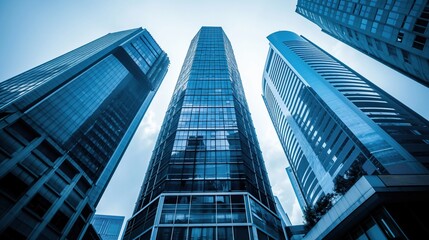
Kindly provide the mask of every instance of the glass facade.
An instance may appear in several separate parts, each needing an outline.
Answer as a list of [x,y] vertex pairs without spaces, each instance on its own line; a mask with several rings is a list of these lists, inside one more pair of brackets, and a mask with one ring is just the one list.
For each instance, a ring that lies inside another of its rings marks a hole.
[[[0,83],[0,94],[2,101],[0,108],[0,220],[0,238],[5,239],[56,239],[62,237],[76,239],[83,236],[96,206],[132,136],[159,86],[167,70],[169,61],[166,55],[155,42],[147,30],[140,28],[109,34],[81,47],[10,79]],[[130,54],[132,48],[136,53]]]
[[333,179],[339,174],[343,175],[355,161],[359,161],[367,174],[427,174],[429,167],[429,125],[427,121],[345,65],[305,39],[291,32],[275,32],[269,36],[270,46],[263,77],[263,97],[278,135],[290,164],[292,179],[298,181],[294,186],[306,199],[299,204],[312,205],[325,194],[333,191]]
[[298,0],[296,12],[319,26],[326,33],[349,45],[425,85],[429,87],[429,44],[426,43],[429,36],[429,32],[427,28],[429,20],[429,1],[425,0],[414,0],[404,1],[398,0],[384,1],[378,0],[362,1],[328,0],[324,1],[316,0]]
[[264,163],[248,108],[239,74],[230,42],[221,27],[203,27],[192,40],[160,132],[141,190],[132,218],[128,221],[124,239],[254,239],[260,235],[260,239],[282,239],[281,226],[275,210],[275,204]]
[[303,212],[308,205],[308,204],[300,185],[298,179],[296,179],[296,176],[290,166],[289,166],[285,169],[290,181],[294,191],[296,197],[298,201],[300,207]]
[[119,236],[124,220],[125,217],[121,216],[117,216],[105,215],[96,214],[92,219],[91,223],[98,234],[100,235],[102,240],[118,240]]

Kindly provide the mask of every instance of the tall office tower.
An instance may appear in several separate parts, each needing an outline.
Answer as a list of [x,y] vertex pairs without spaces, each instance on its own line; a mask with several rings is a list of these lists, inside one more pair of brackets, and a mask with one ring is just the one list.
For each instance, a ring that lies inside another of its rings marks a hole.
[[290,166],[289,166],[285,169],[288,176],[297,199],[301,209],[304,213],[305,209],[305,208],[309,206],[305,197],[304,198],[304,193],[303,193],[301,188],[300,188],[298,180],[297,181],[296,176]]
[[138,28],[109,34],[61,56],[5,81],[0,84],[0,239],[57,239],[65,237],[75,239],[81,237],[88,225],[98,202],[147,108],[159,86],[167,70],[169,62],[168,58],[145,29]]
[[429,87],[429,42],[426,43],[429,36],[429,31],[427,27],[429,20],[429,1],[425,0],[413,0],[405,1],[399,0],[385,1],[381,0],[363,1],[329,0],[330,1],[310,0],[298,0],[296,11],[298,13],[316,24],[326,33],[402,73]]
[[105,215],[95,214],[91,222],[96,231],[100,236],[102,240],[118,240],[120,236],[119,236],[124,220],[125,216],[119,216]]
[[292,32],[282,31],[271,34],[268,38],[270,47],[263,75],[263,98],[284,150],[295,178],[307,204],[311,206],[324,195],[333,191],[335,177],[339,174],[343,175],[354,163],[362,166],[364,171],[368,174],[427,174],[429,166],[429,122],[417,114],[344,64],[310,42]]
[[280,221],[275,211],[275,203],[249,111],[231,44],[221,27],[202,27],[192,40],[161,129],[135,208],[133,216],[128,220],[124,239],[241,239],[282,239]]

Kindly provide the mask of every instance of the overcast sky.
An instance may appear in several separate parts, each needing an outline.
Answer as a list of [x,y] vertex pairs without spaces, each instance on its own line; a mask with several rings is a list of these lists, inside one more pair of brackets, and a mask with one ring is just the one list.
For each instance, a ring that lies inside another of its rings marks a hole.
[[429,89],[386,67],[321,32],[317,26],[295,13],[296,1],[278,0],[215,0],[180,0],[82,1],[78,0],[70,1],[18,1],[0,1],[0,82],[89,42],[108,33],[138,27],[146,28],[168,55],[171,62],[169,70],[110,183],[97,209],[97,213],[125,216],[126,221],[131,216],[157,136],[188,48],[191,40],[201,26],[222,26],[232,44],[248,102],[269,175],[274,194],[278,196],[285,210],[294,224],[302,224],[302,215],[284,169],[288,164],[261,97],[261,89],[262,73],[268,50],[267,36],[273,32],[281,30],[290,30],[306,37],[344,62],[426,118],[429,119]]

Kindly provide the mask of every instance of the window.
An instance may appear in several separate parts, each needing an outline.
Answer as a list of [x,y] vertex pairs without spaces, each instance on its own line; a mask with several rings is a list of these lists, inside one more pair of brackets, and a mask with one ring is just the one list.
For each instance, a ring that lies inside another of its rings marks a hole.
[[389,55],[392,56],[397,57],[397,55],[395,47],[389,44],[386,44]]
[[362,30],[366,30],[368,20],[366,19],[362,19],[360,27]]
[[162,227],[164,228],[158,228],[157,238],[155,239],[166,240],[170,240],[171,238],[172,228],[170,227],[171,228],[166,228]]
[[0,189],[4,190],[6,194],[13,198],[14,200],[18,200],[18,198],[22,196],[27,190],[29,185],[16,176],[10,173],[9,173],[1,179],[0,180]]
[[397,21],[399,18],[399,14],[395,12],[390,12],[388,16],[387,23],[388,24],[394,26],[396,25]]
[[266,68],[266,72],[268,72],[272,61],[273,55],[273,51],[274,50],[270,49],[268,60]]
[[62,231],[66,225],[70,217],[66,216],[64,213],[59,210],[54,216],[50,222],[50,226],[52,226],[56,231],[61,232],[63,232]]
[[354,25],[355,17],[356,16],[350,15],[349,17],[348,24],[350,25]]
[[380,23],[376,22],[373,22],[373,24],[371,30],[372,33],[376,33],[377,32],[378,24]]
[[397,36],[396,42],[397,41],[398,42],[402,42],[403,41],[404,33],[403,32],[399,32]]
[[68,161],[64,161],[62,165],[59,167],[62,172],[71,179],[77,174],[78,174],[78,170]]
[[11,155],[17,151],[23,148],[23,144],[22,144],[17,140],[14,138],[9,134],[4,131],[0,131],[0,152],[4,152],[7,153],[2,155],[8,156],[6,155]]
[[41,217],[43,217],[50,207],[51,206],[51,202],[50,202],[45,198],[38,193],[37,193],[28,204],[27,207],[30,210],[38,216]]
[[424,34],[424,33],[426,30],[426,28],[428,24],[428,20],[424,19],[419,19],[421,18],[417,19],[413,29],[414,32],[418,32],[419,33]]
[[52,176],[46,184],[53,190],[57,193],[60,194],[67,184],[65,180],[63,178],[56,174],[53,174]]
[[392,35],[393,29],[391,26],[385,25],[387,26],[384,26],[382,34],[382,38],[383,37],[387,39],[390,39]]
[[409,58],[409,53],[408,52],[401,49],[401,51],[403,58],[404,62],[410,63]]
[[40,136],[34,129],[23,120],[21,119],[18,120],[9,127],[12,129],[17,133],[28,141],[30,142],[31,141],[36,138]]
[[380,22],[383,12],[383,10],[382,9],[378,9],[376,15],[375,20],[379,22]]
[[368,46],[372,47],[373,46],[371,38],[370,39],[367,35],[366,37],[366,41],[367,39]]
[[417,49],[422,50],[424,49],[424,46],[426,42],[426,38],[421,36],[417,35],[414,40],[412,47]]
[[249,239],[249,237],[248,228],[246,227],[234,227],[234,239]]
[[41,153],[51,161],[53,162],[62,155],[51,145],[51,144],[46,141],[43,141],[37,148]]
[[82,178],[78,181],[77,185],[76,185],[79,190],[84,194],[89,190],[91,186],[88,182],[84,177],[80,177]]
[[215,228],[203,227],[204,228],[194,227],[192,228],[190,228],[190,233],[188,239],[193,240],[214,239],[216,239],[215,232]]
[[379,40],[375,39],[374,39],[376,47],[378,50],[382,50],[381,42]]
[[219,240],[226,240],[233,239],[232,232],[232,228],[230,227],[218,227],[217,231],[218,239]]
[[348,28],[347,27],[347,32],[350,38],[354,38],[353,37],[352,31]]

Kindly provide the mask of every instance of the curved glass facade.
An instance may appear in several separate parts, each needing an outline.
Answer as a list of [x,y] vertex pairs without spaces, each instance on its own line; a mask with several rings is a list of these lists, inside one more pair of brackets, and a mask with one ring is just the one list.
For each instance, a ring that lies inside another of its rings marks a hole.
[[128,222],[124,239],[217,239],[248,239],[252,236],[260,235],[262,239],[283,239],[280,222],[275,212],[275,204],[264,163],[245,98],[241,81],[230,42],[221,27],[203,27],[192,40],[160,132],[141,190],[133,216]]
[[291,32],[277,32],[269,36],[270,46],[263,79],[263,97],[278,135],[291,166],[294,178],[298,180],[300,191],[304,196],[307,204],[313,205],[321,196],[332,191],[334,177],[344,173],[354,161],[361,161],[366,172],[370,174],[426,174],[429,167],[428,163],[429,125],[427,121],[339,61],[305,39]]
[[1,83],[0,88],[0,95],[4,101],[0,107],[0,199],[1,203],[0,216],[0,239],[57,239],[64,237],[75,239],[82,237],[89,223],[95,208],[120,159],[154,95],[168,68],[168,58],[145,29],[134,29],[126,31],[109,34],[86,45]]

